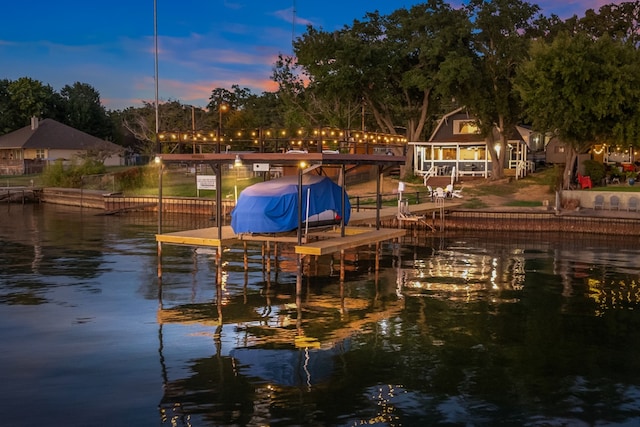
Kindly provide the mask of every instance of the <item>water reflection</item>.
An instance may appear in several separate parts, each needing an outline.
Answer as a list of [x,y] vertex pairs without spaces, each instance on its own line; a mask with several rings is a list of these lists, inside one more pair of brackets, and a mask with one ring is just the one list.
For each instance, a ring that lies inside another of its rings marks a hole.
[[[0,333],[4,346],[0,354],[1,398],[11,409],[3,418],[4,425],[102,425],[105,419],[116,425],[534,425],[632,425],[640,421],[640,317],[638,313],[639,253],[632,242],[587,236],[511,234],[500,240],[485,234],[418,235],[377,248],[369,247],[301,262],[288,248],[280,248],[271,268],[266,268],[260,247],[226,249],[220,261],[214,251],[167,245],[164,249],[162,281],[156,275],[155,218],[140,216],[104,217],[40,205],[11,210],[0,226],[3,261],[0,265]],[[382,269],[375,270],[377,255]]]

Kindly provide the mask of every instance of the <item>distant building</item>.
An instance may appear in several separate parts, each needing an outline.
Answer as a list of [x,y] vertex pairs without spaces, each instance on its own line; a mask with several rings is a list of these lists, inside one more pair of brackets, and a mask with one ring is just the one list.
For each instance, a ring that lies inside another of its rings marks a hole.
[[7,134],[0,136],[0,175],[15,175],[40,173],[48,163],[58,161],[70,162],[76,159],[92,155],[104,160],[105,166],[117,166],[122,163],[123,147],[105,140],[93,136],[51,119],[45,119],[41,121],[37,118],[33,117],[30,125]]

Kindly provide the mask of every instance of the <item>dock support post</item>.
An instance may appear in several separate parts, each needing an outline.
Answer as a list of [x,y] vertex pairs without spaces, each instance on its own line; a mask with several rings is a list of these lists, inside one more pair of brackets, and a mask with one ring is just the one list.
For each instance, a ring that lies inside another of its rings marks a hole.
[[244,254],[244,265],[245,273],[248,269],[248,261],[247,242],[243,242]]
[[222,264],[221,260],[222,256],[222,247],[220,244],[217,248],[216,253],[216,283],[219,287],[222,281],[222,267],[221,269]]
[[270,277],[271,271],[271,250],[270,243],[271,242],[267,241],[266,245],[266,258],[267,263],[266,265],[267,269],[267,273]]
[[157,276],[160,280],[162,277],[162,244],[161,242],[157,242]]

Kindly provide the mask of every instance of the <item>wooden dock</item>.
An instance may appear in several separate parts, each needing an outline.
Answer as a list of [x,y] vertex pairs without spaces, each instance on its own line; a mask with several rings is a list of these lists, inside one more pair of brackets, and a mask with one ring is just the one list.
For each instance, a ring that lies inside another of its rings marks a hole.
[[[303,237],[302,244],[298,245],[297,236],[293,233],[269,234],[236,234],[230,226],[223,226],[221,230],[221,238],[218,238],[218,228],[214,227],[166,233],[156,235],[156,242],[161,243],[183,245],[213,247],[231,246],[243,241],[248,241],[264,243],[269,242],[294,244],[296,253],[303,255],[322,255],[356,247],[376,243],[401,237],[405,235],[406,230],[399,228],[375,228],[376,212],[374,208],[351,213],[350,225],[346,227],[343,237],[339,227],[310,232]],[[425,215],[441,211],[443,208],[434,202],[410,205],[411,212],[421,215]],[[381,221],[387,221],[397,217],[398,207],[387,207],[380,209],[379,217]],[[447,201],[443,209],[449,209],[459,206],[455,201]]]
[[[245,252],[247,242],[253,242],[261,244],[263,248],[263,256],[267,256],[267,271],[270,271],[270,244],[275,244],[275,252],[277,258],[277,245],[282,244],[293,245],[295,253],[302,257],[309,256],[314,257],[339,252],[341,257],[341,266],[343,262],[344,251],[366,245],[378,245],[382,242],[397,239],[405,236],[407,230],[401,226],[403,221],[398,218],[398,207],[387,207],[379,210],[369,209],[351,213],[349,225],[343,229],[339,227],[328,227],[321,229],[314,229],[302,235],[299,243],[297,232],[266,234],[252,234],[248,233],[236,234],[230,226],[214,227],[156,234],[159,258],[158,269],[158,277],[162,277],[162,244],[186,245],[200,247],[212,247],[217,248],[217,261],[219,266],[222,253],[222,248],[241,244],[245,246]],[[428,214],[443,216],[446,210],[460,205],[454,201],[448,200],[445,204],[430,202],[410,206],[411,212],[424,218]],[[397,228],[375,228],[377,218],[380,222],[398,219],[399,223]],[[344,275],[344,268],[341,267],[341,279]],[[378,260],[376,256],[376,271],[378,268]],[[247,262],[245,255],[245,269]]]
[[402,229],[377,229],[370,227],[345,227],[345,235],[341,237],[341,232],[339,228],[309,233],[303,240],[302,245],[297,245],[297,238],[289,235],[272,235],[246,234],[236,235],[230,226],[223,226],[222,231],[222,239],[218,239],[217,235],[218,229],[214,227],[160,234],[156,235],[156,242],[169,244],[208,247],[214,247],[231,246],[242,241],[246,241],[264,243],[268,242],[294,244],[295,253],[303,255],[322,255],[369,244],[374,244],[404,236],[407,230]]

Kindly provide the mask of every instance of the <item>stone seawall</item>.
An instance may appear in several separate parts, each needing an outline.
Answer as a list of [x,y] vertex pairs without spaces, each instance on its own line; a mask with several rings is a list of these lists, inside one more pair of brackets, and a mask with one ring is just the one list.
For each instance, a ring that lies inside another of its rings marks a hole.
[[[100,210],[106,213],[116,213],[130,211],[158,211],[158,196],[125,196],[119,193],[106,193],[102,191],[67,188],[46,188],[42,190],[41,202]],[[162,212],[210,215],[215,215],[215,200],[208,198],[184,197],[162,197]],[[234,206],[234,201],[222,200],[222,211],[224,216],[229,215]]]
[[505,212],[456,211],[447,214],[445,218],[445,228],[450,229],[463,230],[512,231],[555,232],[561,233],[566,232],[605,234],[610,235],[621,235],[640,236],[640,218],[628,218],[611,215],[605,217],[597,216],[564,214],[559,215],[552,211],[530,212],[517,212],[513,211]]
[[[626,236],[640,236],[640,214],[621,211],[595,211],[563,212],[559,214],[552,210],[524,210],[511,209],[503,211],[452,210],[444,214],[444,220],[437,215],[425,219],[427,223],[438,231],[443,230],[482,230],[502,232],[507,231],[554,232],[559,233],[568,232]],[[132,211],[144,211],[157,212],[159,198],[152,196],[126,196],[96,191],[74,189],[44,188],[41,197],[42,202],[98,209],[108,214]],[[215,216],[215,200],[206,198],[176,197],[162,197],[162,211],[169,213]],[[416,229],[422,228],[430,230],[429,225],[405,222],[401,224],[395,219],[382,221],[382,227]],[[233,209],[235,203],[231,200],[222,200],[223,217],[228,217]],[[374,218],[370,226],[376,225]]]

